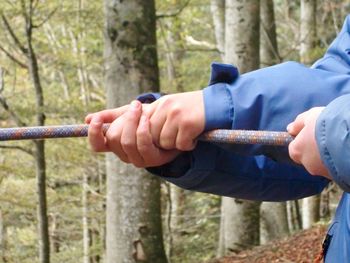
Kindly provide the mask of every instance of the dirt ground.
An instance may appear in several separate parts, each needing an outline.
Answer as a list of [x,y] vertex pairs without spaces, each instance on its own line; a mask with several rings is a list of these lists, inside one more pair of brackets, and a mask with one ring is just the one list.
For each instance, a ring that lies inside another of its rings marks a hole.
[[297,233],[290,237],[270,244],[256,247],[250,250],[245,251],[216,260],[210,261],[210,263],[312,263],[321,250],[321,245],[324,238],[327,227],[325,226],[315,226],[314,228]]

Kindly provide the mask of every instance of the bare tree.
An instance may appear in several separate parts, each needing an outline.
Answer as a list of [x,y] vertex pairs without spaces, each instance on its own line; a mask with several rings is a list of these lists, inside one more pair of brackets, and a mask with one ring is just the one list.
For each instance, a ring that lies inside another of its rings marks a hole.
[[[20,0],[21,11],[25,27],[25,44],[20,41],[7,18],[4,14],[1,15],[3,23],[14,44],[26,59],[26,68],[28,69],[30,78],[35,91],[36,113],[36,126],[42,126],[45,124],[44,103],[43,89],[41,83],[37,57],[33,45],[33,30],[44,24],[50,17],[50,15],[37,24],[33,22],[35,7],[34,0]],[[45,149],[45,143],[42,139],[41,141],[34,141],[34,152],[36,169],[38,200],[38,216],[39,238],[39,257],[41,263],[50,263],[50,244],[48,226],[47,207],[46,184],[46,172]],[[18,60],[16,61],[18,65],[25,64]]]

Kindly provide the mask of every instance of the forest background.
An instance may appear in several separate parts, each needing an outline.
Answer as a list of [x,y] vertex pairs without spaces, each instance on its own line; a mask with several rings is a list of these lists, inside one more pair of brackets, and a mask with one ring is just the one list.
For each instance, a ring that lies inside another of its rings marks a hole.
[[[207,85],[211,61],[222,61],[235,64],[244,72],[289,60],[300,61],[308,65],[321,57],[338,32],[350,8],[350,1],[304,0],[300,1],[280,0],[248,0],[244,1],[220,0],[157,0],[102,1],[82,0],[74,1],[42,0],[0,0],[0,127],[71,124],[82,123],[87,113],[127,103],[139,93],[150,90],[170,93],[202,89]],[[132,168],[119,162],[112,155],[95,154],[91,152],[86,139],[61,139],[44,141],[9,142],[0,144],[0,262],[82,262],[86,263],[109,262],[200,262],[287,236],[321,222],[328,223],[334,212],[339,192],[333,184],[319,196],[285,203],[257,203],[186,191],[158,180],[141,169]],[[123,71],[134,63],[148,69],[143,72],[132,69],[130,76]],[[239,25],[241,17],[249,23]],[[151,47],[140,52],[139,47]],[[130,64],[118,63],[123,59]]]

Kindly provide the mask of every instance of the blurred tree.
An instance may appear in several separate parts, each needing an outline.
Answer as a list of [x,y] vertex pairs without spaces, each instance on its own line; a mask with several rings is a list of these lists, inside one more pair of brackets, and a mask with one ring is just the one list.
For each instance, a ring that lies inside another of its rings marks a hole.
[[274,9],[274,4],[273,0],[260,0],[260,9],[261,7],[260,14],[260,35],[261,33],[260,42],[260,61],[262,66],[270,66],[278,63],[282,61],[281,56],[280,58],[277,40],[276,27]]
[[[158,178],[148,175],[145,170],[137,169],[118,160],[114,154],[107,154],[107,216],[106,259],[107,263],[126,262],[167,262],[163,245],[160,211],[160,188]],[[136,97],[140,93],[150,91],[159,91],[159,79],[157,61],[156,30],[155,17],[155,4],[153,0],[135,0],[122,2],[114,0],[105,0],[106,21],[105,34],[105,59],[106,73],[107,107],[112,108],[126,104]]]
[[[34,19],[36,4],[33,0],[21,0],[20,4],[21,8],[22,18],[25,22],[25,44],[18,38],[9,21],[3,13],[2,18],[5,27],[13,42],[27,60],[27,64],[26,68],[28,69],[30,78],[35,91],[36,111],[36,126],[45,126],[44,101],[43,88],[42,88],[37,57],[35,50],[34,50],[32,38],[34,29],[39,27],[46,22],[47,18],[40,22],[36,21],[39,24],[34,24]],[[38,217],[39,239],[39,257],[41,263],[50,263],[50,243],[48,226],[47,207],[46,182],[46,171],[45,148],[45,142],[42,140],[33,141],[34,145],[34,154],[36,166],[38,201]]]
[[[248,0],[242,1],[226,0],[225,9],[225,54],[224,59],[225,63],[229,63],[234,64],[238,67],[240,72],[243,73],[259,68],[260,61],[259,58],[259,45],[260,33],[259,26],[260,0]],[[220,233],[218,255],[222,255],[230,251],[239,251],[258,244],[259,240],[259,202],[255,202],[225,197],[222,197]]]
[[[311,65],[314,59],[313,56],[314,49],[316,48],[317,33],[316,26],[316,20],[317,0],[301,0],[300,15],[300,61],[307,65]],[[320,194],[315,196],[309,197],[302,200],[302,223],[303,229],[309,228],[320,219]]]
[[[276,64],[281,61],[278,48],[277,39],[274,10],[274,4],[273,0],[260,0],[260,39],[260,50],[261,66],[270,66]],[[286,204],[285,202],[263,202],[260,207],[260,243],[264,244],[274,239],[281,238],[289,234]]]
[[213,22],[215,33],[216,41],[216,45],[220,53],[222,60],[224,60],[225,50],[225,0],[211,0],[211,13],[213,18]]

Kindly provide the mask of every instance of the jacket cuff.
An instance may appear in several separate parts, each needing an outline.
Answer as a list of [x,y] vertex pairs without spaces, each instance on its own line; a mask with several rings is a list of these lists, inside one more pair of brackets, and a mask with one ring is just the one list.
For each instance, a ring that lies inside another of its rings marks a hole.
[[205,120],[206,118],[205,129],[206,131],[219,128],[226,129],[230,129],[232,126],[233,115],[234,111],[232,97],[228,85],[233,83],[237,79],[239,75],[238,69],[232,65],[228,64],[214,63],[211,64],[211,75],[208,87],[203,90],[204,101],[205,111]]
[[231,96],[226,84],[222,83],[219,83],[208,87],[203,90],[205,114],[205,131],[216,129],[229,129],[232,127],[233,113],[234,115],[233,102]]
[[329,171],[332,178],[345,192],[350,192],[350,164],[348,160],[350,159],[350,150],[349,146],[350,140],[349,138],[350,134],[349,130],[350,122],[350,107],[349,103],[350,99],[350,95],[344,95],[331,102],[320,114],[316,123],[316,128],[315,135],[321,158],[323,162]]
[[137,95],[137,100],[138,100],[142,103],[151,103],[157,100],[164,95],[166,94],[163,93],[146,93],[142,94],[138,96]]

